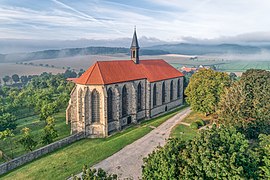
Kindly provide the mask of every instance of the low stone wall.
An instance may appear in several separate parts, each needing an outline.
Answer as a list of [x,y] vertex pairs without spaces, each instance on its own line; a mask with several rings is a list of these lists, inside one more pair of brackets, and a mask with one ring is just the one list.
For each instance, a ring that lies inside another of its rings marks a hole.
[[36,150],[21,156],[14,159],[10,161],[4,163],[0,165],[0,175],[1,175],[10,171],[18,167],[42,156],[49,153],[54,151],[60,148],[79,140],[85,138],[84,133],[77,133],[79,134],[75,134],[61,140],[55,142],[51,144],[45,146]]

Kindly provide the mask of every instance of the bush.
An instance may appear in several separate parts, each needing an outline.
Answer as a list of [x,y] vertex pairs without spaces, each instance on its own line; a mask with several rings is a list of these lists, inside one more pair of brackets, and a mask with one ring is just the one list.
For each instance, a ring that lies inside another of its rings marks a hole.
[[197,120],[196,123],[197,123],[199,127],[201,127],[205,125],[205,122],[201,119]]
[[193,129],[198,129],[199,128],[199,124],[198,126],[197,122],[194,122],[190,124],[190,128]]

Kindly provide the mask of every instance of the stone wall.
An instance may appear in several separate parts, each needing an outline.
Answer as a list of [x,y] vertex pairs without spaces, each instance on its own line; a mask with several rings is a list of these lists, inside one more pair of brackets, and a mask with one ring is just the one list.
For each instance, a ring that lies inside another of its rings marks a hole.
[[79,140],[85,138],[84,133],[77,133],[79,134],[75,134],[63,139],[48,145],[31,152],[24,155],[16,158],[8,162],[4,163],[0,165],[0,175],[1,175],[10,171],[22,165],[32,161],[44,155],[54,151],[60,148]]

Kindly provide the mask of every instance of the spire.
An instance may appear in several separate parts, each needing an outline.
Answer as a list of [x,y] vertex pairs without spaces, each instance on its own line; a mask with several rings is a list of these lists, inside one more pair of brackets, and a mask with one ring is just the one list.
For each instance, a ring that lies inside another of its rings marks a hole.
[[139,48],[140,48],[138,43],[136,31],[136,25],[134,28],[134,32],[132,41],[130,49],[131,55],[131,59],[136,63],[134,64],[139,64]]
[[139,48],[139,46],[137,38],[136,29],[136,25],[134,28],[133,40],[132,38],[131,48],[136,47],[134,48]]

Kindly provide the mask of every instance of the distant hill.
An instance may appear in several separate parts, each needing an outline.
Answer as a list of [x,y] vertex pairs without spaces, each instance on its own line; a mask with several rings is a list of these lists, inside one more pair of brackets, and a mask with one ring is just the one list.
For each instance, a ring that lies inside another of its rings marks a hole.
[[[130,50],[128,48],[114,47],[87,47],[85,48],[72,48],[57,50],[47,50],[28,53],[24,53],[4,54],[0,54],[0,63],[9,62],[15,62],[30,61],[40,59],[50,59],[68,57],[87,55],[98,55],[117,54],[119,53],[128,54]],[[142,54],[140,55],[157,55],[168,54],[169,52],[163,50],[147,49],[141,49],[140,53]]]
[[270,50],[270,47],[264,46],[266,47],[261,47],[245,45],[229,44],[212,45],[192,44],[185,43],[182,43],[178,44],[170,44],[158,45],[146,48],[149,49],[158,49],[162,50],[167,51],[174,54],[197,55],[212,54],[252,54],[259,53],[263,50]]
[[[181,43],[179,44],[170,44],[156,45],[154,46],[141,48],[140,55],[157,55],[172,54],[195,55],[218,54],[248,54],[246,55],[253,54],[257,54],[263,52],[270,52],[270,46],[243,45],[233,44],[220,44],[216,45],[196,44]],[[129,48],[117,47],[87,47],[85,48],[69,48],[57,50],[46,50],[27,53],[0,54],[0,63],[9,62],[15,62],[30,61],[40,59],[51,59],[68,57],[88,55],[102,55],[117,54],[121,53],[126,55],[129,54]]]

